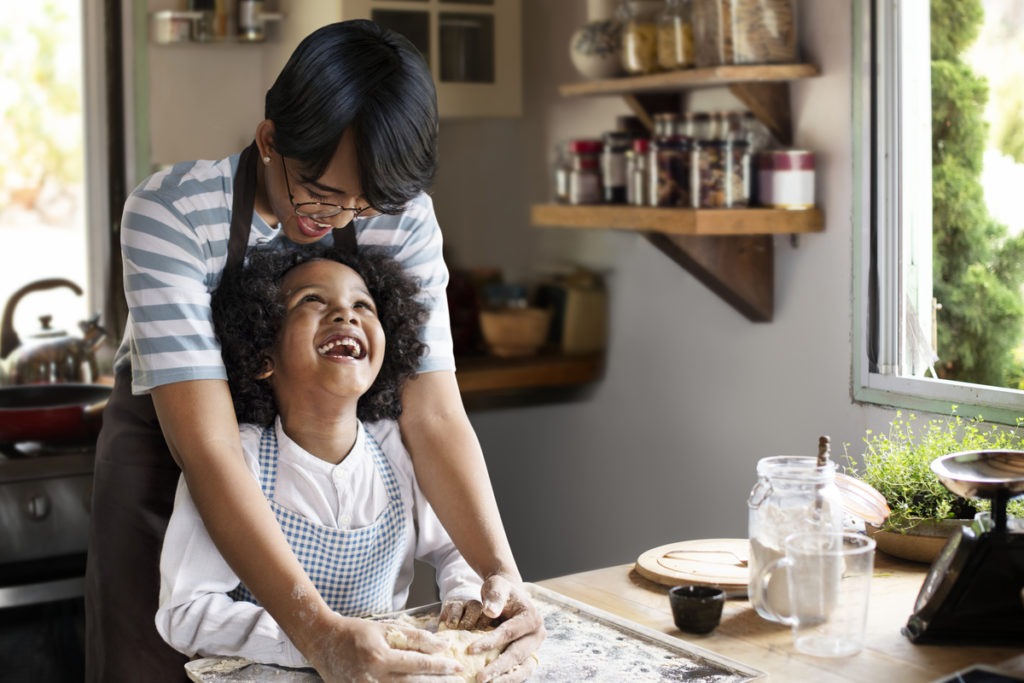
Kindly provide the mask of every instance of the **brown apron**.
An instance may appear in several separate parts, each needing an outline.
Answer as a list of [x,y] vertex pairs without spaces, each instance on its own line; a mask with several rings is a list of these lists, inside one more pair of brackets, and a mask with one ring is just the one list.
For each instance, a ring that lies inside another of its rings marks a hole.
[[[98,439],[95,461],[86,580],[86,680],[90,683],[188,681],[183,667],[189,658],[165,644],[155,627],[160,582],[159,569],[160,554],[180,472],[164,440],[150,395],[132,395],[130,369],[117,373],[114,388],[103,417],[103,426]],[[235,178],[226,271],[241,266],[247,246],[256,189],[256,165],[259,155],[255,142],[241,154]],[[355,229],[336,229],[333,234],[337,249],[345,251],[355,250]]]

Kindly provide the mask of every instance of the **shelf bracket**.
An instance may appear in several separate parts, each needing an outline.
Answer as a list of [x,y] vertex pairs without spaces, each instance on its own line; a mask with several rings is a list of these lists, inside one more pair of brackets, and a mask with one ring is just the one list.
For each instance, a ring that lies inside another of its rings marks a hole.
[[764,123],[775,138],[783,145],[788,146],[793,144],[792,135],[792,124],[788,84],[773,82],[745,82],[729,84],[729,89],[758,119]]
[[750,320],[754,322],[771,322],[773,315],[774,296],[774,243],[771,235],[727,236],[684,236],[659,233],[645,233],[650,242]]

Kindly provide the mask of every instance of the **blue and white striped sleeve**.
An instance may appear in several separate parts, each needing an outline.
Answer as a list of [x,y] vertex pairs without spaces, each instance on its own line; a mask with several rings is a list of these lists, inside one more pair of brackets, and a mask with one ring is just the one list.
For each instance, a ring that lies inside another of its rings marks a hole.
[[178,185],[181,175],[156,175],[135,191],[126,202],[121,230],[125,293],[129,311],[127,338],[133,373],[133,392],[144,393],[163,384],[200,379],[227,379],[213,328],[209,297],[225,261],[228,211],[223,197],[223,178],[215,174],[207,178],[188,176],[189,180]]

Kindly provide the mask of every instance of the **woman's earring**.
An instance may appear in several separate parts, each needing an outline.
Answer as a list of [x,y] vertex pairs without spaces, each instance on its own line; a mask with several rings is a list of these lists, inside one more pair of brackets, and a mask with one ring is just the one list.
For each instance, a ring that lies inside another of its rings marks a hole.
[[264,156],[262,159],[265,165],[266,164],[270,164],[271,160],[271,157],[269,156]]

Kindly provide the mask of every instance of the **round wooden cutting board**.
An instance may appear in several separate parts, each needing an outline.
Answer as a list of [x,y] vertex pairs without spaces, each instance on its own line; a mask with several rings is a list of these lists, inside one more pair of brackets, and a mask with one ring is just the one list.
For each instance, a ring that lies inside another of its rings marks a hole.
[[636,570],[641,576],[660,584],[670,586],[689,584],[713,585],[723,588],[730,597],[737,597],[747,594],[748,575],[749,539],[698,539],[663,545],[644,552],[636,562]]

